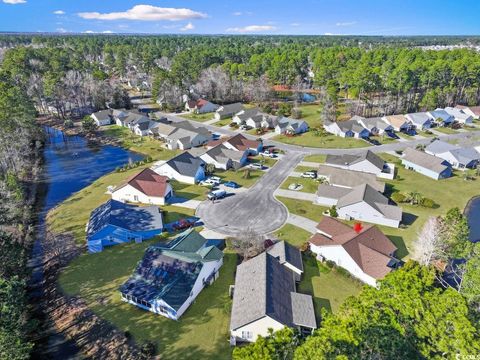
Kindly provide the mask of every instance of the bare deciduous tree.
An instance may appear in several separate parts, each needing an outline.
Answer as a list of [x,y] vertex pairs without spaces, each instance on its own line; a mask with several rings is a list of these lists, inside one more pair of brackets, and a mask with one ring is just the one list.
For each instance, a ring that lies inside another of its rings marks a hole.
[[421,265],[427,266],[431,264],[433,260],[438,259],[438,253],[440,250],[439,246],[440,240],[440,224],[437,217],[430,217],[425,224],[418,234],[417,238],[413,245],[413,258],[418,261]]
[[264,240],[261,236],[251,229],[247,229],[244,234],[240,237],[234,238],[232,241],[232,245],[235,250],[246,260],[255,256],[262,252],[264,247]]

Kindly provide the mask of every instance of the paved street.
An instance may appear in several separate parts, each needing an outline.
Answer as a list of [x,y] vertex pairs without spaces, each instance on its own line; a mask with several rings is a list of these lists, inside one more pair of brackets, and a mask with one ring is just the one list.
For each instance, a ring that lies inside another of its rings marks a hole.
[[261,235],[268,234],[280,228],[286,221],[288,217],[288,212],[285,206],[274,198],[273,194],[295,166],[303,159],[303,153],[297,152],[289,152],[274,166],[248,191],[219,200],[214,203],[207,201],[202,202],[197,209],[196,215],[202,219],[207,228],[230,236],[241,236],[248,229],[256,232]]

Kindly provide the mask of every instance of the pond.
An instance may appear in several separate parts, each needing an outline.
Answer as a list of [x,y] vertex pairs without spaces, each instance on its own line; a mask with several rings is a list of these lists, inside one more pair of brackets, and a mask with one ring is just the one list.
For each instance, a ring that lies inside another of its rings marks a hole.
[[470,241],[475,242],[480,241],[480,195],[471,199],[467,205],[465,209],[465,215],[467,216],[470,229]]
[[[34,244],[29,265],[32,271],[30,283],[30,295],[33,302],[43,296],[42,282],[43,278],[43,269],[42,262],[43,250],[42,241],[45,236],[45,219],[48,211],[62,202],[76,192],[87,186],[97,179],[130,162],[141,160],[143,156],[115,146],[107,145],[93,145],[81,136],[67,136],[62,131],[45,126],[46,142],[44,152],[45,165],[43,175],[40,182],[44,191],[43,201],[39,215],[37,229],[37,238]],[[78,351],[73,343],[66,340],[63,336],[52,329],[41,342],[45,344],[33,352],[32,359],[48,358],[53,359],[78,359]]]

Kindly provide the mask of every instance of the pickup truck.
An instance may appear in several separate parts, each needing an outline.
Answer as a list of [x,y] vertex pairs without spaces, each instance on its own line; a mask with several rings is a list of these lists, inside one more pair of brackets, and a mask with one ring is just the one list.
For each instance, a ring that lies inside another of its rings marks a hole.
[[209,193],[208,193],[207,197],[209,200],[213,200],[220,199],[226,196],[226,191],[222,190],[215,190]]

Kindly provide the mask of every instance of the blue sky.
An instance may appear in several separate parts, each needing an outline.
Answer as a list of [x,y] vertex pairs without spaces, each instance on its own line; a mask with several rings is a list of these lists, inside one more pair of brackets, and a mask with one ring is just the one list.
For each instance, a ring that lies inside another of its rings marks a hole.
[[0,31],[31,32],[67,32],[154,33],[235,34],[324,34],[347,35],[351,34],[370,35],[480,35],[480,0],[304,0],[300,1],[270,0],[265,1],[257,0],[230,1],[212,0],[133,0],[0,0]]

